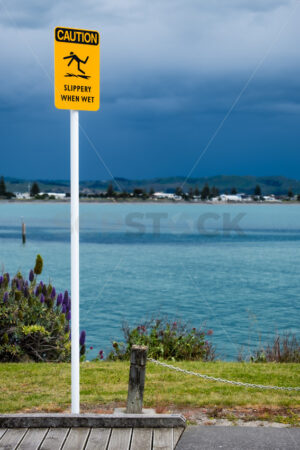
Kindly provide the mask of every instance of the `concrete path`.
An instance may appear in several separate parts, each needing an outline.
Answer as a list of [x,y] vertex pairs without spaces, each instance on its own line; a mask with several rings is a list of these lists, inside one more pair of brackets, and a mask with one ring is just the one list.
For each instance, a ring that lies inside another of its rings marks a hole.
[[283,450],[300,450],[300,428],[282,428],[242,427],[202,426],[190,426],[184,432],[175,450],[209,450],[213,449],[234,450],[240,450],[245,449],[254,450],[258,449]]

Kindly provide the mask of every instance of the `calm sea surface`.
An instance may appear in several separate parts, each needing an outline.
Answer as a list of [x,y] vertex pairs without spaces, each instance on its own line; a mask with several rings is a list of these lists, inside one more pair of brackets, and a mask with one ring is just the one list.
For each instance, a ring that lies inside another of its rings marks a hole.
[[[204,324],[214,331],[212,338],[220,358],[235,359],[242,345],[246,355],[261,342],[266,342],[276,333],[293,332],[300,336],[300,205],[210,205],[188,204],[108,204],[80,204],[81,219],[80,223],[81,239],[80,253],[81,329],[87,330],[87,345],[95,348],[88,355],[93,358],[99,349],[110,350],[111,340],[122,338],[121,326],[123,319],[136,326],[143,319],[166,315],[170,318],[188,320],[192,326],[198,327]],[[70,257],[69,204],[29,203],[0,203],[0,268],[13,274],[20,270],[27,275],[34,264],[36,254],[40,253],[44,259],[43,281],[52,281],[57,289],[63,291],[70,288]],[[27,244],[21,245],[21,218],[27,224]]]

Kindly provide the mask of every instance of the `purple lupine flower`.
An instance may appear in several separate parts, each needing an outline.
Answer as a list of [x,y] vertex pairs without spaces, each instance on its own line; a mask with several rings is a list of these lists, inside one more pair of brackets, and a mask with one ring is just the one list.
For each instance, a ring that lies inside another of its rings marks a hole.
[[62,308],[62,313],[65,314],[67,310],[65,303],[64,305],[63,303]]
[[56,292],[55,287],[53,287],[51,293],[51,298],[54,299],[56,295]]
[[86,336],[86,332],[83,330],[80,335],[80,344],[82,347],[85,343]]
[[71,319],[71,311],[68,311],[66,315],[66,318],[69,322]]
[[5,304],[8,300],[9,296],[8,292],[5,292],[3,297],[3,301]]
[[44,285],[42,281],[41,280],[39,284],[42,289]]
[[67,303],[69,296],[67,289],[64,294],[63,303],[63,304],[67,304]]
[[57,296],[57,300],[56,305],[58,306],[62,304],[63,297],[61,293]]
[[24,291],[23,293],[25,298],[28,298],[29,296],[29,291],[27,286],[25,286]]
[[33,270],[30,270],[29,277],[29,281],[32,283],[34,279],[34,274]]
[[39,294],[39,286],[37,286],[35,290],[35,296],[38,296]]
[[43,303],[45,302],[45,298],[43,294],[42,294],[40,298],[40,302]]
[[1,285],[3,281],[3,277],[1,275],[0,278],[0,288],[1,286]]
[[24,284],[24,286],[28,287],[29,285],[28,281],[26,280]]
[[15,277],[15,281],[16,287],[19,291],[20,289],[20,284],[18,279],[16,278]]

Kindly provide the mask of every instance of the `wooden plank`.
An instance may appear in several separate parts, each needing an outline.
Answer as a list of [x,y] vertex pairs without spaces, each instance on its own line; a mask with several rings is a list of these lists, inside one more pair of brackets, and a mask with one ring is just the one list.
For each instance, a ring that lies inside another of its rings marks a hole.
[[133,430],[131,443],[130,450],[151,450],[152,448],[152,429],[142,428],[134,428]]
[[47,428],[30,428],[32,429],[28,429],[28,431],[25,436],[18,448],[18,450],[37,450],[40,446],[48,430]]
[[0,440],[2,436],[3,436],[7,429],[5,428],[1,428],[0,431]]
[[104,414],[64,414],[58,413],[36,414],[32,413],[30,414],[0,414],[0,428],[74,428],[78,427],[93,428],[166,428],[185,427],[186,420],[183,416],[176,414]]
[[173,438],[173,429],[171,428],[162,428],[160,429],[154,429],[153,432],[153,450],[172,450],[174,449]]
[[40,450],[59,450],[61,449],[64,442],[69,431],[69,429],[67,428],[50,428],[48,433],[43,442],[40,448]]
[[175,450],[176,446],[177,445],[184,430],[184,428],[182,427],[178,427],[173,429],[173,445]]
[[132,430],[131,428],[114,428],[112,431],[108,448],[108,450],[129,450],[131,438]]
[[111,433],[111,429],[109,428],[92,428],[86,447],[86,450],[106,450],[110,437]]
[[0,450],[12,450],[16,448],[16,447],[22,439],[27,431],[27,429],[25,428],[15,428],[13,429],[8,429],[7,431],[1,439],[0,442]]
[[90,428],[72,428],[63,446],[63,450],[80,450],[84,449],[88,436],[89,436]]

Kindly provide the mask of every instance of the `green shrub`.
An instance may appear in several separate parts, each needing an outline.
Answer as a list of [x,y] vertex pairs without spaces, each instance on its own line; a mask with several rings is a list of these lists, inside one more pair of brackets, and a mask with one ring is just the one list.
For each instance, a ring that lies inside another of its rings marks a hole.
[[189,328],[187,324],[178,321],[172,322],[166,319],[153,319],[134,328],[130,329],[127,323],[124,323],[122,328],[125,340],[125,342],[113,342],[113,349],[109,354],[107,359],[112,360],[125,360],[129,359],[132,345],[144,345],[148,346],[148,356],[157,359],[174,360],[194,360],[211,361],[215,359],[215,351],[211,343],[206,340],[206,335],[211,335],[213,330],[204,331],[203,329]]
[[[8,272],[0,277],[0,361],[55,361],[70,361],[71,344],[70,337],[71,300],[67,291],[57,295],[54,287],[50,284],[45,284],[41,281],[37,283],[37,274],[42,273],[43,263],[42,257],[38,254],[34,270],[30,270],[28,282],[19,272],[11,281]],[[84,342],[81,348],[81,356],[85,353]]]

